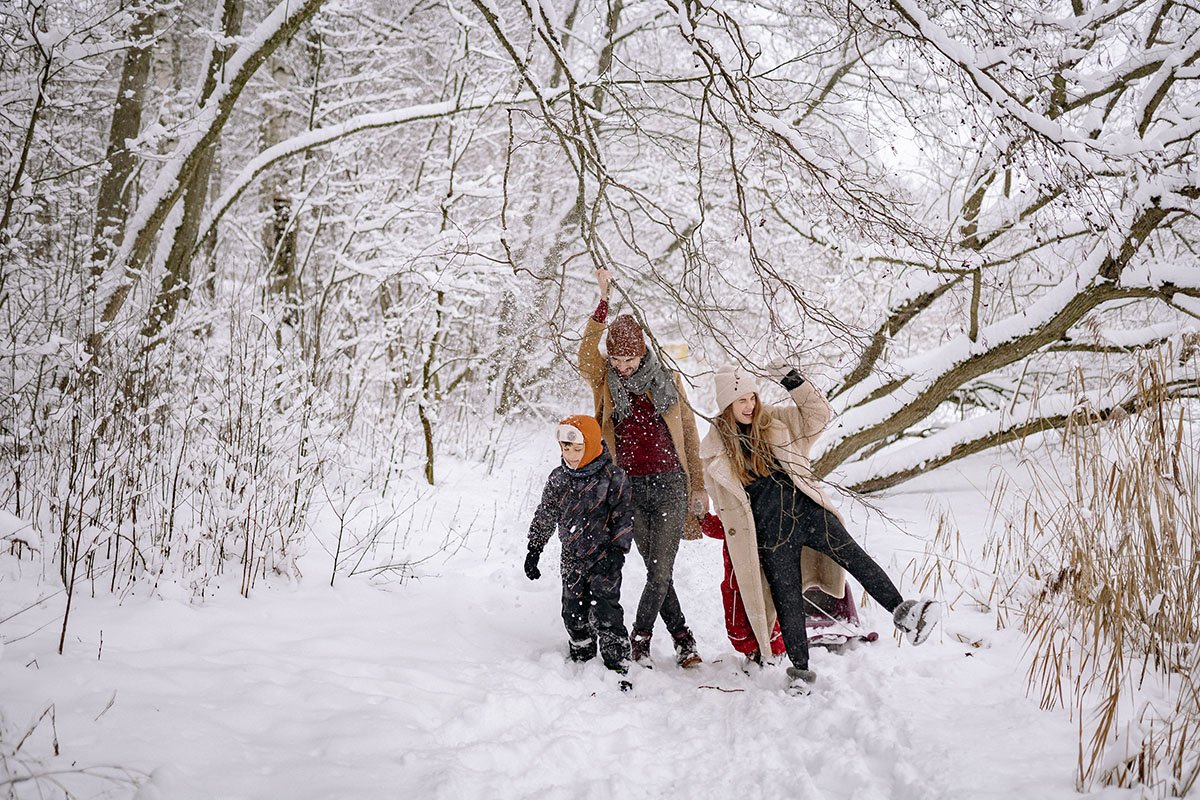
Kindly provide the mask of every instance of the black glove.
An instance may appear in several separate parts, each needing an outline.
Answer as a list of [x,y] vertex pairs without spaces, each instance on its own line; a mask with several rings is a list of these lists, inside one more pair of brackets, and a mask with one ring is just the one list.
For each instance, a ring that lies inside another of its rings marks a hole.
[[526,557],[524,565],[524,571],[528,579],[533,580],[537,580],[542,576],[538,566],[538,562],[541,552],[537,550],[530,549]]
[[787,359],[775,359],[767,365],[766,372],[768,376],[776,380],[789,392],[805,383],[805,378],[797,369],[789,364]]
[[793,368],[779,380],[780,384],[788,391],[792,391],[805,383],[805,378],[799,371]]

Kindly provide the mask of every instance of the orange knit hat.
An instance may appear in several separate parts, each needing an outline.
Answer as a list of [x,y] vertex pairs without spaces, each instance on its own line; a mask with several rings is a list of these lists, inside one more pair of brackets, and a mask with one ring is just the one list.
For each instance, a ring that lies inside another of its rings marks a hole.
[[584,467],[598,457],[602,452],[602,433],[598,423],[594,417],[587,415],[574,415],[560,421],[557,436],[559,442],[577,443],[582,441],[584,445],[584,455],[576,469]]

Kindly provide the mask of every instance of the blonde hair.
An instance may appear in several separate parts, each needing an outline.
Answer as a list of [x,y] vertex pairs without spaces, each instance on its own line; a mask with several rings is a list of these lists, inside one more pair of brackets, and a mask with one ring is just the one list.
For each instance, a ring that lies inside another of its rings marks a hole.
[[713,422],[721,437],[735,477],[744,487],[757,478],[767,475],[777,467],[777,462],[773,455],[765,433],[768,421],[762,413],[762,404],[755,392],[755,405],[747,433],[742,433],[742,428],[734,416],[731,404],[721,411]]

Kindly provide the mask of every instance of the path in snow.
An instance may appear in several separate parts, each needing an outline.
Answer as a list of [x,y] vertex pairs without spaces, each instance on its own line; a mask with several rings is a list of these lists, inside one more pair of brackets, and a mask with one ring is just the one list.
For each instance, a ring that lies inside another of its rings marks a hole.
[[[297,587],[262,588],[251,601],[223,594],[200,609],[178,600],[100,599],[77,609],[66,656],[54,655],[55,625],[8,645],[0,658],[0,705],[8,732],[22,730],[53,701],[63,763],[120,765],[153,775],[138,797],[169,800],[253,798],[555,798],[784,796],[808,799],[905,800],[1014,797],[1073,798],[1074,737],[1065,714],[1042,712],[1024,696],[1019,635],[994,631],[991,616],[957,607],[938,634],[920,649],[896,642],[880,608],[864,607],[864,620],[880,631],[882,640],[839,655],[817,650],[812,661],[820,680],[810,698],[787,697],[782,664],[746,676],[723,634],[719,593],[721,546],[714,540],[683,544],[677,572],[678,589],[707,663],[689,672],[675,668],[661,624],[654,644],[655,670],[633,669],[634,692],[622,695],[600,664],[570,665],[558,611],[557,549],[546,549],[543,580],[530,584],[521,573],[525,526],[548,465],[539,451],[536,465],[508,466],[506,480],[482,478],[475,469],[457,468],[439,494],[428,541],[440,542],[463,507],[499,505],[498,528],[489,536],[477,531],[452,558],[427,561],[416,580],[381,587],[344,579],[332,590],[316,576]],[[875,525],[864,543],[897,576],[921,542]],[[926,496],[916,487],[886,504],[919,535],[929,531]],[[969,483],[938,478],[941,499],[966,509],[983,505]],[[0,628],[6,639],[51,617],[61,603],[54,601]],[[624,602],[628,617],[641,588],[637,554],[627,563]],[[81,796],[129,797],[127,787],[80,781]],[[27,573],[0,602],[0,618],[35,585]],[[6,591],[17,574],[11,562],[1,562]],[[28,743],[29,753],[47,745],[41,730]],[[306,561],[311,573],[324,568],[315,553]]]

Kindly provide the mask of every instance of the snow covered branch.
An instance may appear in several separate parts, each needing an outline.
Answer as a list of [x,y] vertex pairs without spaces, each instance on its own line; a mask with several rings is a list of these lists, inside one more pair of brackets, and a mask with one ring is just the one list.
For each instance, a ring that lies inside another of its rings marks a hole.
[[411,123],[439,119],[488,108],[502,102],[508,106],[528,103],[535,99],[531,93],[525,93],[501,102],[494,96],[471,100],[456,99],[439,103],[423,104],[395,110],[362,114],[340,123],[316,129],[294,136],[263,151],[249,161],[228,184],[220,196],[212,205],[201,226],[201,241],[210,233],[229,209],[262,173],[288,158],[365,132],[389,128]]
[[1121,415],[1140,413],[1157,404],[1183,399],[1200,399],[1200,374],[1193,370],[1190,378],[1176,380],[1164,386],[1164,391],[1149,400],[1126,386],[1122,392],[1116,387],[1079,394],[1058,394],[1019,404],[1014,408],[978,416],[954,424],[914,443],[905,444],[903,440],[860,461],[842,465],[835,473],[836,482],[853,492],[868,493],[887,489],[919,475],[967,456],[1042,433],[1063,428],[1075,420],[1091,423],[1103,422]]

